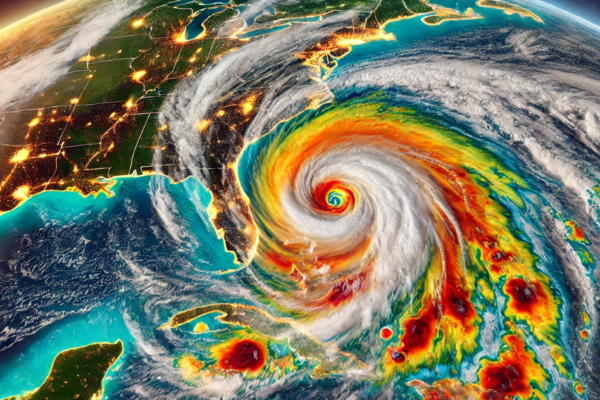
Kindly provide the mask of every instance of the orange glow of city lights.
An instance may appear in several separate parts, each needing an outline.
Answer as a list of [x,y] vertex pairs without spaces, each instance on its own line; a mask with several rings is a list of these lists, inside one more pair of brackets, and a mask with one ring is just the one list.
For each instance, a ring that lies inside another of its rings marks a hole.
[[35,118],[27,125],[31,128],[39,124],[40,122],[40,118]]
[[82,57],[77,61],[82,62],[88,62],[96,59],[97,58],[88,54],[87,56]]
[[132,80],[141,83],[141,79],[147,74],[147,71],[143,70],[142,70],[134,72],[131,76]]
[[20,150],[11,158],[10,162],[16,164],[21,163],[27,160],[29,156],[30,152],[27,148],[24,148]]
[[248,115],[254,108],[254,104],[256,100],[256,98],[253,94],[252,96],[248,97],[245,102],[242,103],[242,110],[244,115]]
[[202,119],[198,124],[198,130],[201,132],[205,131],[208,127],[210,125],[211,121],[206,119]]
[[182,32],[176,35],[175,39],[174,39],[176,43],[186,43],[187,41],[185,33],[185,31]]
[[141,18],[132,22],[131,26],[134,28],[139,28],[143,26],[145,22],[146,21],[142,18]]
[[30,197],[29,196],[30,187],[25,185],[16,189],[12,194],[12,196],[16,199],[21,201],[25,200]]

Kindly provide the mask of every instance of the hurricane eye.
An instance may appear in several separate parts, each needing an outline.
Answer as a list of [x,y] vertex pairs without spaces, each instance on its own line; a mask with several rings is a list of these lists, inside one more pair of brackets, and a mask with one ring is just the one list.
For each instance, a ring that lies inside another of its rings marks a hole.
[[354,207],[356,200],[354,189],[342,182],[335,180],[320,183],[313,191],[312,198],[314,207],[317,211],[322,212],[336,214],[341,214]]
[[339,207],[343,205],[345,200],[344,195],[342,192],[336,190],[332,190],[334,191],[329,192],[327,197],[327,201],[330,206],[335,207]]

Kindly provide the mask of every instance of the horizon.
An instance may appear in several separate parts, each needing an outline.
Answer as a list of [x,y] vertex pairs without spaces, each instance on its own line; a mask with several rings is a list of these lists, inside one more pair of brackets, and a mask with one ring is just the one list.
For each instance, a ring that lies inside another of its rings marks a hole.
[[0,30],[5,28],[26,18],[27,17],[64,1],[65,0],[0,0]]
[[[44,10],[54,5],[64,2],[66,0],[0,0],[0,30],[20,21],[36,13]],[[600,1],[594,0],[553,0],[549,1],[543,0],[539,0],[574,15],[595,25],[600,28]],[[517,0],[517,2],[523,3],[527,3],[527,0]]]

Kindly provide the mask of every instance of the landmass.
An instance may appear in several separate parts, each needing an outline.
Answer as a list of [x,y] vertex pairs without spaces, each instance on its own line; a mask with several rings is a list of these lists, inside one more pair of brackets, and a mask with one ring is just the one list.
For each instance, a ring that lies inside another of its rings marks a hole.
[[[481,18],[470,9],[463,14],[453,10],[433,6],[421,0],[362,0],[306,1],[277,5],[271,14],[260,16],[249,26],[237,18],[245,0],[215,6],[190,3],[177,6],[162,0],[150,0],[75,63],[68,74],[31,100],[17,108],[0,111],[0,212],[10,211],[35,194],[48,190],[73,190],[85,195],[108,189],[109,182],[103,178],[130,175],[161,173],[175,180],[183,179],[192,174],[180,162],[169,127],[160,123],[158,113],[163,103],[179,82],[211,65],[222,56],[255,38],[238,39],[243,35],[222,35],[219,30],[226,24],[239,33],[273,28],[293,18],[322,17],[330,13],[352,9],[358,11],[352,25],[337,31],[327,39],[308,47],[297,55],[298,61],[314,71],[324,81],[342,58],[356,45],[373,40],[391,40],[382,29],[391,21],[418,16],[428,25],[437,25],[446,21]],[[253,225],[250,211],[237,179],[236,163],[246,144],[246,132],[265,96],[258,78],[253,88],[229,94],[215,103],[204,120],[198,122],[198,132],[205,162],[203,184],[212,192],[213,200],[209,210],[213,224],[239,262],[245,264],[251,261],[257,233]],[[318,376],[365,368],[357,359],[320,343],[293,321],[278,319],[256,308],[231,303],[200,307],[177,314],[165,327],[174,328],[210,313],[219,313],[221,321],[231,326],[241,326],[264,336],[276,338],[286,337],[299,356],[317,360],[319,364],[312,374]],[[58,354],[48,378],[39,389],[20,399],[57,398],[98,398],[102,391],[102,379],[123,351],[122,342],[112,344],[96,344]],[[0,32],[0,38],[12,37],[0,46],[0,69],[19,61],[30,52],[49,45],[71,25],[28,22]],[[100,7],[104,2],[88,0],[75,9],[54,9],[34,21],[54,19],[68,20],[75,24],[84,17],[86,8]],[[478,6],[499,9],[543,22],[536,14],[521,7],[498,0],[479,0]],[[205,367],[205,362],[191,356],[184,356],[177,362],[191,380]],[[226,361],[228,352],[260,348],[259,343],[236,342],[222,351]],[[517,353],[524,361],[528,356],[515,338],[505,353]],[[486,363],[489,374],[502,370],[504,359]],[[510,397],[514,393],[502,392],[503,382],[483,390],[494,390]],[[155,164],[152,159],[157,149],[162,152],[162,164]],[[208,329],[198,324],[197,335]],[[543,382],[545,378],[541,372],[535,380]],[[27,40],[11,40],[20,36]]]
[[0,70],[18,62],[33,52],[46,48],[73,26],[77,24],[91,12],[108,3],[111,0],[67,0],[32,15],[20,21],[0,30]]
[[103,390],[103,380],[107,372],[115,363],[122,353],[123,345],[120,340],[114,343],[97,343],[87,346],[68,350],[60,353],[54,361],[51,371],[43,384],[33,392],[20,396],[10,397],[4,400],[37,400],[58,399],[62,400],[77,399],[101,399]]
[[433,11],[433,8],[425,2],[420,0],[381,0],[377,7],[367,20],[365,26],[368,28],[378,28],[383,29],[387,23],[404,18],[415,16]]
[[213,305],[199,307],[179,313],[172,317],[169,323],[164,325],[159,329],[175,328],[190,322],[205,315],[214,314],[219,321],[233,327],[240,327],[247,328],[253,333],[265,337],[275,339],[285,339],[297,355],[303,358],[308,358],[319,362],[312,373],[312,377],[323,377],[327,375],[349,371],[360,372],[367,378],[375,377],[368,371],[367,367],[351,355],[340,351],[332,346],[324,345],[311,335],[304,327],[293,320],[282,318],[276,318],[264,311],[254,307],[240,304],[215,304]]
[[474,12],[472,8],[468,8],[463,14],[455,10],[447,8],[436,9],[436,14],[422,18],[422,20],[425,24],[435,26],[447,21],[454,21],[465,20],[480,19],[484,17]]
[[[227,7],[204,22],[205,31],[201,39],[188,41],[180,37],[200,11],[197,4],[179,8],[168,6],[164,0],[154,0],[149,2],[111,32],[84,57],[74,64],[69,73],[43,92],[18,108],[0,111],[0,137],[2,160],[0,167],[0,211],[9,211],[34,194],[47,190],[75,190],[85,195],[106,189],[108,182],[98,179],[155,172],[152,159],[156,147],[163,147],[167,160],[174,151],[172,143],[159,140],[160,127],[156,116],[167,95],[181,79],[208,65],[212,60],[239,45],[241,41],[217,37],[217,27],[238,14],[234,7]],[[161,166],[161,172],[174,176],[178,163]]]
[[502,10],[508,15],[517,14],[523,17],[529,17],[535,20],[536,22],[543,23],[543,20],[533,12],[522,7],[500,0],[478,0],[477,5],[481,7],[494,8]]
[[521,333],[504,336],[500,354],[497,360],[491,360],[483,357],[478,373],[478,383],[466,383],[457,379],[444,379],[437,381],[430,385],[416,379],[408,382],[407,386],[414,388],[424,400],[453,399],[477,400],[481,399],[490,400],[514,398],[526,399],[535,398],[539,399],[544,398],[543,390],[547,385],[549,376],[542,366],[535,361],[535,353],[527,349]]
[[[298,53],[298,62],[314,70],[314,79],[325,80],[336,67],[339,59],[349,53],[353,46],[373,40],[394,40],[382,30],[389,21],[423,15],[423,23],[434,25],[447,21],[479,17],[468,10],[463,14],[419,0],[313,0],[275,5],[271,11],[248,22],[238,17],[247,0],[233,0],[226,4],[211,4],[172,2],[149,0],[115,28],[84,56],[75,61],[69,72],[44,91],[23,104],[0,111],[0,213],[9,211],[36,194],[48,190],[75,191],[84,195],[108,192],[113,177],[160,173],[178,181],[192,175],[181,163],[170,128],[159,121],[159,109],[178,83],[210,66],[222,56],[265,34],[275,34],[285,24],[322,20],[324,15],[347,10],[356,10],[352,24]],[[231,93],[214,104],[205,119],[197,123],[202,148],[202,183],[211,191],[213,198],[209,211],[214,226],[241,265],[250,262],[257,237],[251,214],[237,179],[236,163],[247,143],[246,131],[261,106],[268,77],[256,77],[252,87]],[[0,37],[11,39],[0,45],[0,67],[7,66],[42,46],[47,46],[63,32],[86,16],[86,11],[102,7],[106,0],[87,0],[83,2],[68,2],[0,31]],[[481,5],[534,17],[528,10],[497,0],[480,0]],[[307,100],[307,107],[316,107],[323,99]],[[244,38],[244,33],[259,31],[262,35]],[[153,161],[156,152],[161,155],[159,164]]]
[[255,23],[262,23],[291,18],[318,16],[323,16],[338,11],[355,10],[362,14],[366,19],[378,5],[379,1],[375,0],[342,0],[320,1],[308,0],[310,1],[304,1],[292,3],[280,3],[275,5],[275,12],[271,14],[266,14],[259,17],[255,20]]

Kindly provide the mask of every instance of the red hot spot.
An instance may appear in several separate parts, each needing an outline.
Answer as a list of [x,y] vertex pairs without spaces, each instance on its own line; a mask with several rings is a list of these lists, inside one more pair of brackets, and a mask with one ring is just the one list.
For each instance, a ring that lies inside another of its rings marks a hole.
[[266,359],[266,351],[261,344],[252,340],[246,339],[237,342],[230,347],[219,361],[219,368],[226,370],[235,370],[241,372],[255,372],[261,369],[265,365]]

